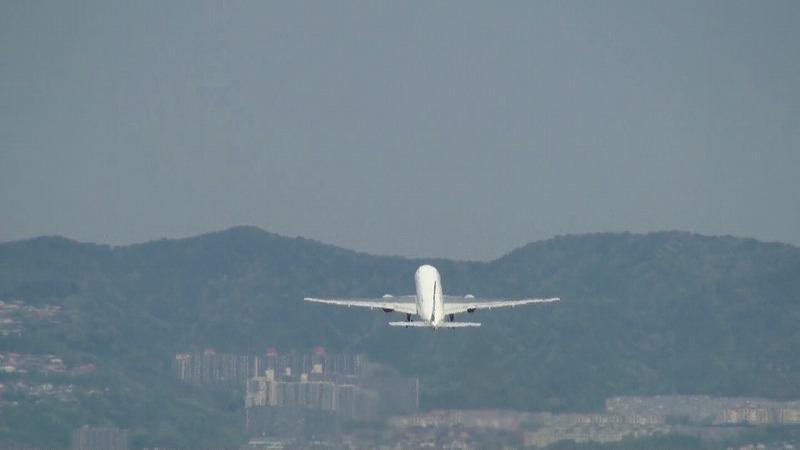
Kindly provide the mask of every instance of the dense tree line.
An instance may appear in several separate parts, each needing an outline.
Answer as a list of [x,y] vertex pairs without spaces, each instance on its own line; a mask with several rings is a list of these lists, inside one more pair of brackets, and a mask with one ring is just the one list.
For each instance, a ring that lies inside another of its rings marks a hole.
[[[130,429],[136,445],[186,446],[240,439],[238,418],[240,406],[236,392],[207,392],[175,383],[169,372],[174,353],[210,347],[233,353],[262,353],[267,346],[303,351],[320,344],[338,352],[359,352],[421,377],[423,408],[512,408],[525,410],[586,411],[600,409],[606,396],[679,393],[800,398],[800,248],[745,239],[666,232],[643,235],[624,233],[565,236],[533,243],[492,262],[463,262],[372,256],[301,239],[286,238],[248,227],[179,240],[164,240],[123,247],[98,246],[52,237],[0,244],[0,299],[17,299],[33,304],[63,305],[60,323],[28,328],[21,338],[0,337],[0,350],[62,355],[70,361],[95,363],[99,369],[90,382],[109,389],[106,394],[63,405],[24,405],[12,411],[4,408],[0,441],[20,440],[36,445],[65,443],[71,427],[89,423],[110,423]],[[390,315],[303,303],[302,296],[372,296],[413,293],[413,272],[420,263],[433,263],[441,270],[445,293],[511,297],[561,296],[558,304],[470,315],[485,325],[479,329],[438,332],[389,328]]]

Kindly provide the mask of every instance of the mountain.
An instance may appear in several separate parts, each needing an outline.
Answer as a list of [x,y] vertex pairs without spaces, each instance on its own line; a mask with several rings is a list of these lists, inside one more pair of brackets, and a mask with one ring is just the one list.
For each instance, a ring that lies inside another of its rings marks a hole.
[[[176,383],[169,372],[175,353],[210,347],[230,353],[262,353],[267,346],[305,351],[318,344],[338,352],[360,352],[422,379],[422,408],[511,408],[536,411],[588,411],[601,408],[607,396],[675,393],[800,398],[800,248],[731,237],[711,237],[679,232],[615,233],[563,236],[529,244],[489,263],[374,256],[299,238],[287,238],[248,226],[189,238],[115,247],[77,242],[54,236],[0,244],[0,299],[63,307],[58,322],[30,327],[20,336],[0,336],[0,351],[64,355],[66,364],[94,364],[98,370],[81,383],[103,387],[105,394],[82,397],[77,403],[0,406],[7,425],[0,425],[0,441],[57,446],[68,442],[69,430],[85,423],[110,423],[130,429],[134,445],[187,446],[223,444],[238,439],[241,399],[227,392],[203,391]],[[301,302],[303,296],[366,296],[413,293],[413,272],[422,263],[434,263],[442,274],[445,293],[491,296],[561,296],[559,304],[480,313],[470,317],[484,323],[480,329],[435,332],[386,327],[391,315]]]

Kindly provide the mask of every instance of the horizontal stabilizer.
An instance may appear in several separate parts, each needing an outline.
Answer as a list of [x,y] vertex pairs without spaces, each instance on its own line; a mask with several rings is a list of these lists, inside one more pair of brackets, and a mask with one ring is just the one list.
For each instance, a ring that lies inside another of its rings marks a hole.
[[[402,327],[424,327],[433,328],[433,325],[431,323],[423,321],[401,321],[399,322],[389,322],[389,326]],[[468,322],[443,322],[436,326],[436,328],[455,328],[474,327],[478,327],[482,325],[480,323]]]
[[419,321],[401,321],[397,322],[389,322],[389,326],[404,327],[431,327],[431,324],[429,322]]

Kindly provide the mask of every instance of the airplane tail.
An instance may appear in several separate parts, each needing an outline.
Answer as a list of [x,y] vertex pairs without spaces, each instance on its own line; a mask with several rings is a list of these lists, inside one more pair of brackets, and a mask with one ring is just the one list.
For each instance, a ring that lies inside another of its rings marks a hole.
[[[401,321],[399,322],[389,322],[389,326],[400,327],[424,327],[433,328],[433,326],[430,322],[420,321]],[[444,322],[440,324],[435,328],[456,328],[475,327],[479,327],[482,325],[480,323],[468,322]]]

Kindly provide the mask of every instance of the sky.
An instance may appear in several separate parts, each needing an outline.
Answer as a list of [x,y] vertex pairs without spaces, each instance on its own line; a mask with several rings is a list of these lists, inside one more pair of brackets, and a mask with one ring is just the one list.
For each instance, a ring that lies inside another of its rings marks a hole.
[[800,2],[752,1],[566,1],[254,2],[152,1],[104,1],[0,2],[0,242],[56,234],[79,240],[118,245],[155,239],[185,237],[242,224],[289,236],[300,236],[375,254],[490,260],[526,243],[559,235],[592,232],[678,230],[800,244]]

